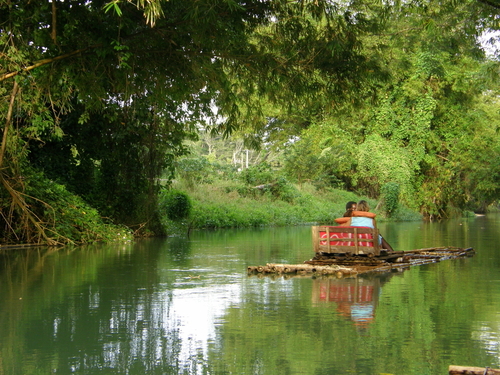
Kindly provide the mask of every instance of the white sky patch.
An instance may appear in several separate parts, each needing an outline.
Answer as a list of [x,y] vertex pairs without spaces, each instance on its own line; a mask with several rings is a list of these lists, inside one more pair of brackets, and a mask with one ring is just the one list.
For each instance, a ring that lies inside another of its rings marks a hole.
[[499,53],[500,43],[500,31],[490,31],[483,33],[479,40],[487,56],[491,58],[493,57],[497,57]]
[[179,362],[184,363],[188,362],[190,357],[198,353],[202,352],[206,359],[208,352],[208,346],[210,341],[215,340],[217,324],[223,323],[223,318],[230,306],[241,304],[241,291],[238,284],[228,284],[197,288],[179,289],[174,290],[172,301],[169,311],[170,316],[165,316],[163,322],[168,325],[171,319],[176,322],[177,327],[179,331],[179,336],[182,341],[182,346],[179,358]]

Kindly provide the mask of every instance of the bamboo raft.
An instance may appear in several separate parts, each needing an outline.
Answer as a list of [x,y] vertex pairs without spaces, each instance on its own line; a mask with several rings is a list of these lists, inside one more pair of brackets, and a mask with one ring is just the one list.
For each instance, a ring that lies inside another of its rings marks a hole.
[[462,374],[477,375],[500,375],[500,369],[492,369],[488,367],[484,368],[478,367],[469,367],[450,365],[449,368],[449,375],[458,375]]
[[279,264],[269,263],[264,266],[250,266],[246,269],[249,275],[286,275],[287,277],[294,276],[316,276],[321,275],[342,278],[370,272],[381,272],[398,271],[406,269],[412,266],[434,263],[450,259],[454,259],[473,256],[475,252],[473,248],[440,247],[406,251],[400,251],[386,252],[378,257],[348,256],[343,255],[337,256],[326,255],[319,253],[313,258],[301,264]]

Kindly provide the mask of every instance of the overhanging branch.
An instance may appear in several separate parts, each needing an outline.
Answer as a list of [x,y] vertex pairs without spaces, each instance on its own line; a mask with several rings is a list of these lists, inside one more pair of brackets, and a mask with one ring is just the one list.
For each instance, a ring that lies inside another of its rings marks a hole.
[[70,57],[83,52],[92,47],[86,47],[88,48],[81,49],[62,55],[47,59],[40,60],[32,65],[15,72],[6,73],[0,76],[0,82],[4,80],[15,76],[23,72],[27,72],[44,65],[49,64],[56,61]]

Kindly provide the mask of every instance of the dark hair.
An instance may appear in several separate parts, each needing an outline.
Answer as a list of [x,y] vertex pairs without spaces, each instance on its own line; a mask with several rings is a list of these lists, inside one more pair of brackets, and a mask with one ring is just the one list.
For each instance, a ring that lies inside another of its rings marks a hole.
[[353,201],[349,201],[346,205],[346,209],[347,211],[352,210],[352,206],[355,205],[357,205],[357,203]]
[[343,215],[343,217],[352,217],[353,212],[354,210],[353,206],[356,206],[357,203],[353,201],[349,201],[346,205],[346,211]]

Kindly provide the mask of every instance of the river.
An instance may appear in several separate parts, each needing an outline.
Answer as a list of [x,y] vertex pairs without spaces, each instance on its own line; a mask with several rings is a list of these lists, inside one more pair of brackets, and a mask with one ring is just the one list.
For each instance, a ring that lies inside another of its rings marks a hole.
[[446,246],[473,247],[477,253],[472,257],[413,267],[405,271],[366,275],[350,278],[259,276],[247,276],[246,267],[272,263],[301,263],[313,256],[310,227],[267,228],[192,232],[190,238],[146,239],[135,242],[59,249],[3,250],[0,254],[0,374],[101,374],[153,375],[160,374],[292,374],[331,375],[340,374],[447,375],[449,365],[500,368],[500,215],[494,215],[436,223],[379,223],[381,232],[396,250]]

